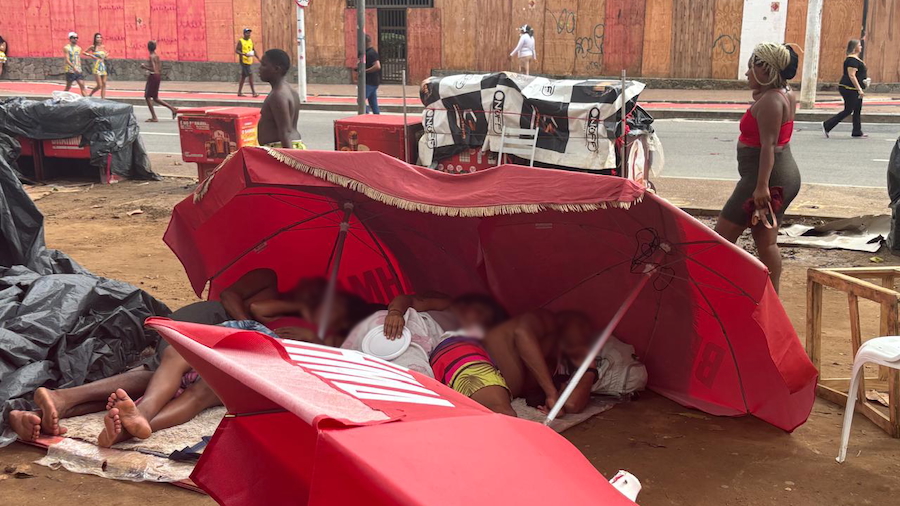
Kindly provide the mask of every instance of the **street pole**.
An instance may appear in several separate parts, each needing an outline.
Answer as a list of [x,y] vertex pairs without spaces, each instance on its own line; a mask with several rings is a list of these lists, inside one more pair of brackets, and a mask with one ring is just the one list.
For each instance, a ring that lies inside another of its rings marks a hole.
[[813,109],[815,105],[817,88],[822,20],[823,0],[809,0],[804,54],[804,63],[800,101],[802,109]]
[[306,65],[305,32],[305,9],[309,4],[309,0],[296,0],[297,8],[296,14],[297,16],[297,51],[298,73],[298,92],[301,103],[306,103],[308,98],[307,85]]
[[357,8],[357,42],[359,58],[358,67],[358,93],[357,97],[358,101],[358,114],[363,115],[366,111],[365,107],[366,95],[366,73],[365,54],[366,50],[365,33],[365,0],[356,0]]

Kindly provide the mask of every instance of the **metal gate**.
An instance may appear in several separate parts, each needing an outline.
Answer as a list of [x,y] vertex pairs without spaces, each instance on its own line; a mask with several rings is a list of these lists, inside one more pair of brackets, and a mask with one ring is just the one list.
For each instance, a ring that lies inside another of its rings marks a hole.
[[378,24],[378,51],[380,56],[382,69],[382,81],[388,83],[402,83],[402,72],[407,69],[407,9],[393,9],[379,8],[377,12]]

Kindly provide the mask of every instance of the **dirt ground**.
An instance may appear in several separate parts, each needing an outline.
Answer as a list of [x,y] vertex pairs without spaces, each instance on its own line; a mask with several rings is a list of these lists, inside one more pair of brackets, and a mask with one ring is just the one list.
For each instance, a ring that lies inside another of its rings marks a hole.
[[[703,506],[782,505],[794,506],[896,504],[900,488],[900,441],[891,439],[864,418],[855,417],[849,460],[841,466],[834,461],[839,443],[842,408],[819,400],[808,423],[789,435],[753,418],[713,418],[649,393],[634,402],[624,404],[564,433],[607,477],[625,468],[640,478],[645,488],[638,501],[644,506],[681,505]],[[85,185],[50,191],[45,187],[31,192],[46,217],[47,245],[64,251],[93,272],[140,286],[175,309],[196,300],[178,261],[161,240],[172,208],[194,188],[189,179],[168,178],[161,182],[146,183],[126,182],[111,186]],[[49,506],[75,503],[119,505],[142,503],[187,506],[213,503],[208,497],[165,485],[124,483],[32,466],[30,480],[0,474],[0,504],[20,504],[36,502]],[[786,249],[782,299],[801,337],[805,327],[806,268],[814,266],[869,266],[874,255],[801,249]],[[827,374],[849,376],[851,362],[846,296],[826,292],[824,362]],[[0,472],[7,466],[34,462],[43,452],[18,443],[0,451]],[[878,335],[878,307],[862,305],[863,335]],[[900,263],[885,253],[887,263]]]

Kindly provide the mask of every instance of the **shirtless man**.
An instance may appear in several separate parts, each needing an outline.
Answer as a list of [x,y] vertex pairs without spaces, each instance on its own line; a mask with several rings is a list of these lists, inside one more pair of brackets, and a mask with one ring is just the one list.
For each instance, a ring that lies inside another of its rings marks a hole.
[[298,93],[285,81],[285,77],[291,66],[290,57],[282,49],[271,49],[266,51],[261,61],[259,72],[260,79],[271,84],[271,91],[264,101],[258,126],[258,136],[259,144],[263,146],[283,148],[306,149],[297,128],[300,100]]
[[151,118],[146,122],[158,122],[153,103],[163,106],[170,110],[172,114],[172,119],[175,119],[177,115],[177,109],[163,101],[159,97],[159,92],[162,76],[162,66],[160,58],[156,52],[157,44],[155,41],[148,41],[149,60],[146,64],[142,63],[141,68],[149,72],[145,88],[145,99],[151,114]]

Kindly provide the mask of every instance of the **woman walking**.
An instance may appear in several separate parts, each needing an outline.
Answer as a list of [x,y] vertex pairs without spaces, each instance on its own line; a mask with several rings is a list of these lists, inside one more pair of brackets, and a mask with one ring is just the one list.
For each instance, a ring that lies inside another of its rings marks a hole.
[[519,30],[521,35],[516,48],[510,53],[510,57],[517,57],[519,64],[519,73],[523,72],[527,75],[530,75],[530,62],[536,59],[536,52],[535,47],[534,32],[530,25],[524,25]]
[[839,84],[839,90],[844,102],[844,109],[834,116],[823,123],[823,130],[826,137],[830,137],[830,132],[844,119],[852,114],[853,127],[852,132],[852,138],[863,138],[867,137],[861,130],[861,111],[863,103],[864,91],[868,86],[867,66],[860,57],[863,47],[863,42],[854,38],[848,42],[847,56],[843,64],[843,75]]
[[716,232],[734,244],[744,231],[749,227],[757,247],[760,259],[768,269],[773,286],[778,290],[782,266],[780,252],[776,242],[779,226],[786,210],[800,190],[800,172],[791,154],[790,145],[793,130],[796,101],[786,82],[797,74],[798,56],[789,46],[773,43],[757,45],[748,63],[747,77],[754,101],[741,119],[737,151],[738,169],[741,178],[723,209],[716,225]]
[[0,36],[0,77],[2,77],[7,59],[8,44],[2,36]]
[[108,53],[103,43],[103,38],[101,33],[95,33],[92,44],[84,55],[94,58],[94,62],[92,70],[96,80],[96,87],[89,93],[92,97],[99,89],[102,99],[106,98],[108,75],[108,71],[106,61],[108,57]]

